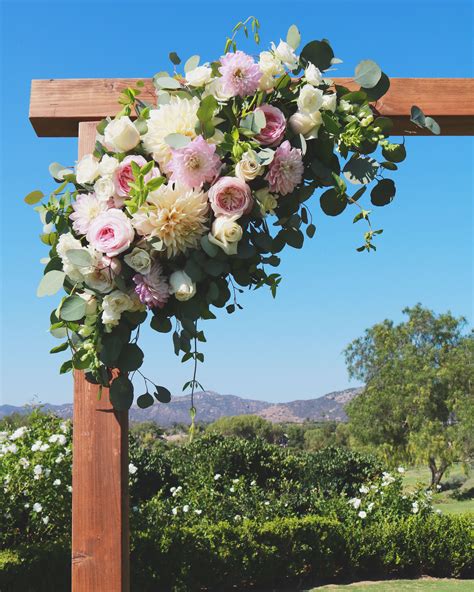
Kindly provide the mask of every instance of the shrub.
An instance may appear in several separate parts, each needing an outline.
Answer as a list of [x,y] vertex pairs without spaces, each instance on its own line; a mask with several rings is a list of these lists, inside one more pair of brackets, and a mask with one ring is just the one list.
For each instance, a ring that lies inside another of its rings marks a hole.
[[222,417],[207,426],[207,431],[210,433],[220,434],[226,436],[235,436],[249,440],[257,437],[261,438],[267,442],[277,444],[283,439],[284,435],[282,427],[274,424],[264,418],[254,415],[239,415],[241,416]]

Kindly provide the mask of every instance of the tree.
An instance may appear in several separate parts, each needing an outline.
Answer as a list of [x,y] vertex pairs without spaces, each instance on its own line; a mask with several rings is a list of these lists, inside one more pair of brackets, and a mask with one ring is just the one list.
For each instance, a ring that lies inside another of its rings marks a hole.
[[256,437],[260,437],[270,443],[279,443],[284,436],[282,427],[273,424],[265,419],[255,415],[241,415],[237,416],[223,417],[217,420],[208,426],[208,431],[227,436],[236,436],[250,440]]
[[466,323],[465,318],[456,318],[450,313],[437,315],[419,305],[404,310],[407,320],[397,325],[388,319],[366,330],[364,336],[353,341],[345,350],[345,357],[350,376],[364,382],[366,386],[362,394],[352,401],[347,408],[351,433],[360,445],[380,448],[393,462],[426,462],[430,467],[432,487],[437,487],[450,464],[457,461],[467,461],[472,458],[474,446],[474,413],[473,409],[474,381],[474,335],[465,331]]

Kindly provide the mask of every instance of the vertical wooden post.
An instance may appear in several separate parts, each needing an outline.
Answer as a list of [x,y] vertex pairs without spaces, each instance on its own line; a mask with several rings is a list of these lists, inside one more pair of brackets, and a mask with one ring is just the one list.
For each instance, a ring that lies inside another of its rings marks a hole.
[[[110,404],[108,389],[104,388],[99,401],[99,387],[86,381],[83,372],[76,371],[74,375],[73,457],[72,494],[72,592],[129,592],[129,522],[128,475],[128,412],[115,412]],[[93,151],[95,143],[96,122],[79,123],[79,157]]]

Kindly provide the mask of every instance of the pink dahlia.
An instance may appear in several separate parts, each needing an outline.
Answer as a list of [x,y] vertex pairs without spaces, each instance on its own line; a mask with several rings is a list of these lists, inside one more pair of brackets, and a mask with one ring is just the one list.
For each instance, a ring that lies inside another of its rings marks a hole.
[[266,122],[265,126],[255,138],[259,142],[264,145],[273,146],[277,146],[283,138],[286,130],[286,119],[281,110],[273,106],[267,104],[263,104],[257,109],[263,112],[265,116]]
[[73,222],[73,229],[79,234],[86,234],[95,218],[108,209],[107,203],[101,200],[93,193],[89,193],[87,194],[80,194],[72,205],[73,212],[70,216],[70,218]]
[[156,261],[152,266],[149,273],[145,275],[141,274],[135,274],[132,279],[136,286],[135,290],[141,302],[151,308],[163,308],[168,300],[170,294],[168,282],[164,275],[160,263]]
[[253,94],[258,88],[262,73],[258,65],[252,57],[239,50],[234,53],[227,53],[220,58],[221,67],[218,69],[222,76],[223,91],[231,96],[244,96]]
[[184,147],[172,151],[172,157],[167,166],[167,170],[171,175],[170,180],[180,183],[190,188],[196,188],[201,187],[204,182],[210,182],[215,178],[219,171],[221,166],[221,162],[219,156],[215,154],[216,146],[208,144],[202,136],[198,136]]
[[285,141],[276,149],[274,157],[269,167],[269,171],[265,178],[269,183],[270,192],[276,192],[281,195],[285,195],[293,191],[296,186],[302,181],[304,168],[300,149],[292,148],[289,142]]

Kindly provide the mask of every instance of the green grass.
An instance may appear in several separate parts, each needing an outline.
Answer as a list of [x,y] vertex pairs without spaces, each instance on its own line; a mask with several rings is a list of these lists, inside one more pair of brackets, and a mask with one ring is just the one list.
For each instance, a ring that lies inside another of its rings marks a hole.
[[474,590],[474,580],[435,579],[427,578],[429,579],[407,580],[393,580],[381,582],[362,582],[345,585],[331,585],[315,588],[308,592],[319,592],[323,591],[340,592],[440,592],[466,592]]
[[[461,465],[456,463],[442,480],[443,489],[447,486],[450,487],[434,495],[433,499],[435,507],[439,509],[444,513],[460,514],[461,513],[474,512],[474,497],[460,500],[456,499],[452,496],[453,492],[457,491],[462,493],[474,488],[474,471],[471,470],[471,475],[466,475]],[[429,485],[430,481],[430,472],[428,467],[415,467],[407,470],[405,474],[404,480],[407,490],[411,490],[418,484]]]

